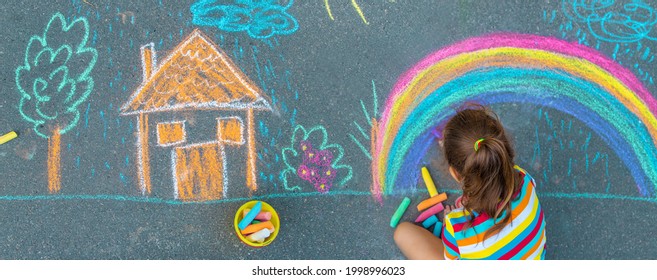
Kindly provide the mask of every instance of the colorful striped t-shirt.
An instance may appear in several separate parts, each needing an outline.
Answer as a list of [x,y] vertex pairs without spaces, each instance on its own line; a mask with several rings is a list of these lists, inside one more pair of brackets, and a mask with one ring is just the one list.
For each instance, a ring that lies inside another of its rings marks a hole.
[[[546,239],[544,215],[535,191],[535,181],[526,171],[516,166],[516,170],[522,175],[523,184],[518,193],[511,201],[512,220],[496,234],[489,235],[486,240],[483,240],[485,231],[494,225],[492,218],[488,215],[475,213],[474,221],[471,227],[467,227],[470,214],[462,208],[455,209],[446,216],[441,237],[445,248],[444,253],[446,259],[544,259]],[[506,215],[506,210],[499,215],[498,222]]]

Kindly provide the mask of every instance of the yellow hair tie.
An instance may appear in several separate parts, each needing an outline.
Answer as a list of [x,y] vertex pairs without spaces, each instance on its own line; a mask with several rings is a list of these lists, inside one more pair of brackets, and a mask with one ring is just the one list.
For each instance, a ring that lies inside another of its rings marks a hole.
[[484,139],[485,138],[481,138],[477,140],[474,144],[474,148],[475,152],[477,152],[479,148],[479,145]]

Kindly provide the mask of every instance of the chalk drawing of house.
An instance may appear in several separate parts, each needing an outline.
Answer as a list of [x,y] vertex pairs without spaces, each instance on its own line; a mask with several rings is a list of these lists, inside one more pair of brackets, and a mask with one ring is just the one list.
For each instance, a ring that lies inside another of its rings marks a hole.
[[[137,116],[137,138],[139,185],[143,195],[151,195],[151,177],[156,170],[151,169],[151,154],[166,149],[170,150],[170,161],[174,198],[186,201],[202,201],[226,198],[229,167],[245,171],[245,186],[252,191],[257,190],[256,173],[256,144],[254,126],[254,111],[272,111],[268,98],[215,43],[199,30],[195,30],[161,61],[158,65],[153,42],[141,47],[143,82],[121,109],[121,114]],[[194,138],[203,140],[189,144],[192,135],[187,130],[191,121],[187,119],[196,115],[209,113],[213,128],[211,135]],[[245,164],[244,169],[233,162],[227,167],[226,148],[246,150],[246,156],[241,158],[239,165]],[[241,187],[244,182],[237,182]]]

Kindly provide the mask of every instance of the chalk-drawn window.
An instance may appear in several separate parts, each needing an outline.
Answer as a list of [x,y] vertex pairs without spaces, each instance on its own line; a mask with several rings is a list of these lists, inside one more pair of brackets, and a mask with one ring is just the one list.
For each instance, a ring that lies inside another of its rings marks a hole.
[[157,132],[158,144],[161,146],[170,146],[181,143],[185,142],[186,138],[185,125],[183,120],[179,122],[159,123],[157,125]]
[[241,118],[237,117],[229,117],[225,118],[218,118],[218,128],[217,139],[221,142],[231,145],[240,145],[244,144],[243,131],[243,123]]

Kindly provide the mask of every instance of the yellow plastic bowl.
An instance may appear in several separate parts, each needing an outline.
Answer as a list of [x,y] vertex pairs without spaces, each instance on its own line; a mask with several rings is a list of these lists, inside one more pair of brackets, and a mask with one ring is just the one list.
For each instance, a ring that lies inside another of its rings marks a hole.
[[280,231],[280,222],[278,214],[272,206],[265,202],[261,200],[262,206],[262,211],[270,212],[272,216],[270,220],[274,227],[274,232],[261,243],[249,241],[246,236],[242,234],[238,226],[239,223],[242,219],[244,210],[248,208],[252,209],[258,201],[255,200],[244,203],[237,211],[235,215],[234,222],[234,228],[237,235],[240,240],[244,243],[250,246],[255,247],[263,247],[269,245],[276,237]]

